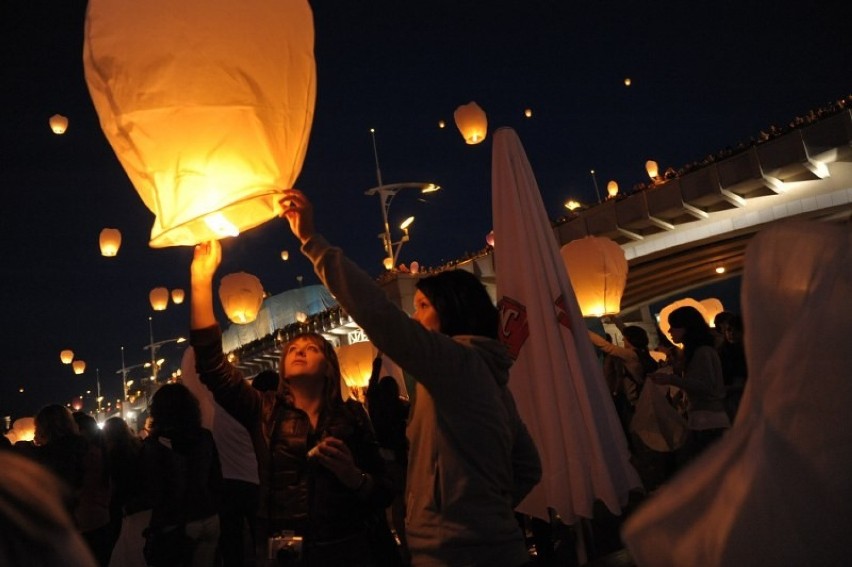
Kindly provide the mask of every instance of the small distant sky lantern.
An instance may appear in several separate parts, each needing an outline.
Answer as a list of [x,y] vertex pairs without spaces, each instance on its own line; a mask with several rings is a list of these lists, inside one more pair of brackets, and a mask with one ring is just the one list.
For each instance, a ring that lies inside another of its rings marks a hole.
[[261,308],[264,297],[263,287],[259,279],[254,275],[244,272],[239,272],[226,275],[221,280],[219,290],[219,298],[224,311],[231,321],[238,324],[244,324],[252,322],[256,319]]
[[372,370],[372,365],[376,355],[375,349],[372,343],[368,341],[364,341],[342,346],[337,349],[338,360],[342,377],[347,386],[364,388],[369,384],[369,380]]
[[628,77],[624,79],[624,85],[628,87],[631,86],[632,82],[631,78]]
[[65,349],[60,352],[60,359],[63,364],[70,364],[73,360],[74,355],[73,351],[69,349]]
[[412,261],[409,266],[409,270],[411,274],[418,274],[420,270],[420,266],[418,261]]
[[724,306],[720,300],[716,298],[707,298],[699,301],[705,311],[704,315],[707,322],[711,327],[715,327],[714,322],[715,317],[724,310]]
[[114,228],[105,228],[100,232],[99,239],[101,254],[106,257],[112,257],[116,256],[121,244],[121,234],[119,230]]
[[85,361],[77,359],[72,362],[73,373],[79,375],[84,373],[86,366]]
[[86,81],[103,131],[139,195],[155,217],[149,244],[155,248],[178,245],[189,245],[239,234],[278,216],[281,191],[292,186],[302,166],[314,113],[316,78],[312,13],[307,0],[242,0],[236,13],[234,3],[186,0],[176,3],[166,0],[89,0],[86,18],[83,58]]
[[441,129],[445,128],[446,124],[444,120],[439,120],[438,125],[439,128]]
[[532,114],[532,110],[530,108],[526,108],[524,111],[524,116],[527,118],[531,118],[533,113]]
[[176,288],[171,290],[171,298],[173,303],[177,305],[182,304],[185,298],[185,291],[180,288]]
[[167,308],[169,299],[169,290],[165,287],[155,287],[149,293],[149,300],[154,311],[162,311]]
[[693,298],[685,298],[677,300],[661,309],[659,315],[658,326],[668,339],[668,340],[674,344],[680,345],[680,343],[675,343],[672,339],[670,331],[670,326],[668,318],[673,311],[681,307],[688,306],[692,307],[699,311],[704,319],[707,320],[706,311],[703,305]]
[[281,250],[281,259],[284,261],[288,261],[289,259],[289,253],[287,250],[283,250],[282,252]]
[[561,254],[582,313],[584,317],[598,317],[608,314],[617,314],[620,310],[620,303],[627,280],[628,264],[623,249],[616,243],[608,238],[590,236],[574,240],[561,248]]
[[618,193],[619,189],[617,182],[613,180],[608,182],[607,186],[608,198],[612,199],[616,197]]
[[69,123],[68,118],[59,114],[56,114],[50,117],[49,122],[51,129],[55,134],[60,135],[65,133],[67,129]]
[[659,173],[659,170],[657,162],[652,160],[648,160],[645,165],[646,171],[648,175],[652,180],[658,177]]
[[564,207],[570,211],[573,211],[580,208],[582,206],[578,201],[574,200],[569,200],[564,203]]
[[474,101],[457,108],[454,113],[454,118],[457,126],[466,143],[470,145],[481,143],[485,138],[487,133],[487,118],[485,113]]

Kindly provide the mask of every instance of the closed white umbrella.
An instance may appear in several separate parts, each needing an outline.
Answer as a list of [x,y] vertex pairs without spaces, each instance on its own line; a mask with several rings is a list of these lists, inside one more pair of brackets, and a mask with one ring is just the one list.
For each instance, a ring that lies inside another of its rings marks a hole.
[[602,374],[602,367],[594,352],[543,204],[536,180],[516,131],[502,127],[494,135],[492,179],[498,306],[501,310],[502,338],[517,359],[511,370],[509,386],[515,397],[518,409],[538,447],[543,465],[543,478],[517,509],[521,512],[541,518],[548,518],[548,508],[554,508],[566,524],[574,523],[578,517],[592,518],[594,501],[601,500],[611,512],[618,514],[627,502],[629,491],[642,485],[630,463],[627,444]]

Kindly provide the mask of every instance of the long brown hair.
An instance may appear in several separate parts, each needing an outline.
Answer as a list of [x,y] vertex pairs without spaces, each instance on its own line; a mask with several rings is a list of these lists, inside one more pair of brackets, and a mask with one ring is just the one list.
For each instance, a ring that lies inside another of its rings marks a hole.
[[305,332],[295,336],[283,345],[281,359],[279,365],[279,374],[281,378],[278,385],[278,391],[289,397],[289,386],[284,374],[285,370],[284,359],[289,348],[295,341],[302,339],[307,340],[319,347],[329,367],[326,373],[323,391],[324,405],[329,407],[342,404],[340,384],[341,376],[339,361],[333,345],[319,333]]

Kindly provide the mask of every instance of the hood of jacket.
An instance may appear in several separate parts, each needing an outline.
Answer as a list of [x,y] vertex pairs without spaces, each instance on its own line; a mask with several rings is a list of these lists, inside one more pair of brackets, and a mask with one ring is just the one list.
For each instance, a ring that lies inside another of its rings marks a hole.
[[471,348],[475,350],[485,362],[491,371],[492,375],[500,386],[507,385],[509,378],[509,371],[514,361],[511,357],[507,348],[497,340],[486,337],[473,335],[458,335],[453,337],[455,341]]

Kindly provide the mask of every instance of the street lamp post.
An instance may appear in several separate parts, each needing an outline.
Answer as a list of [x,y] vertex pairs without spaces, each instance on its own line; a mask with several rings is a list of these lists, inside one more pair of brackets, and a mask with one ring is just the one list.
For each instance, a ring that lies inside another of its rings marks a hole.
[[126,366],[124,354],[124,348],[122,345],[121,350],[121,354],[122,368],[116,371],[116,374],[121,374],[122,376],[123,395],[122,408],[122,418],[127,420],[127,405],[129,397],[129,384],[127,379],[130,371],[139,368],[152,366],[150,362],[142,363],[130,366]]
[[145,349],[150,350],[151,359],[150,364],[152,371],[151,381],[155,383],[157,382],[158,367],[159,365],[156,356],[157,349],[163,345],[174,342],[175,343],[183,343],[186,339],[182,337],[158,341],[156,343],[153,339],[152,318],[150,315],[148,319],[149,323],[149,333],[150,343],[142,348]]
[[[364,194],[369,195],[379,194],[382,213],[384,232],[377,236],[382,239],[385,254],[384,267],[390,271],[396,264],[402,244],[409,240],[408,230],[415,217],[408,217],[400,227],[403,231],[403,235],[398,242],[393,242],[389,224],[388,213],[391,201],[398,192],[405,189],[418,189],[424,194],[438,191],[440,186],[430,183],[405,182],[385,185],[382,180],[375,135],[375,130],[370,128],[375,161],[378,186],[368,189]],[[397,245],[396,251],[392,248]]]
[[[388,214],[392,199],[401,191],[407,189],[417,189],[423,194],[439,191],[440,187],[432,183],[412,182],[399,183],[376,186],[365,191],[365,195],[379,195],[384,231],[378,235],[382,240],[385,253],[385,268],[390,269],[396,264],[402,244],[409,240],[408,229],[413,221],[414,217],[409,217],[400,227],[403,231],[403,235],[398,242],[393,242],[389,222]],[[393,245],[397,246],[395,251]]]

